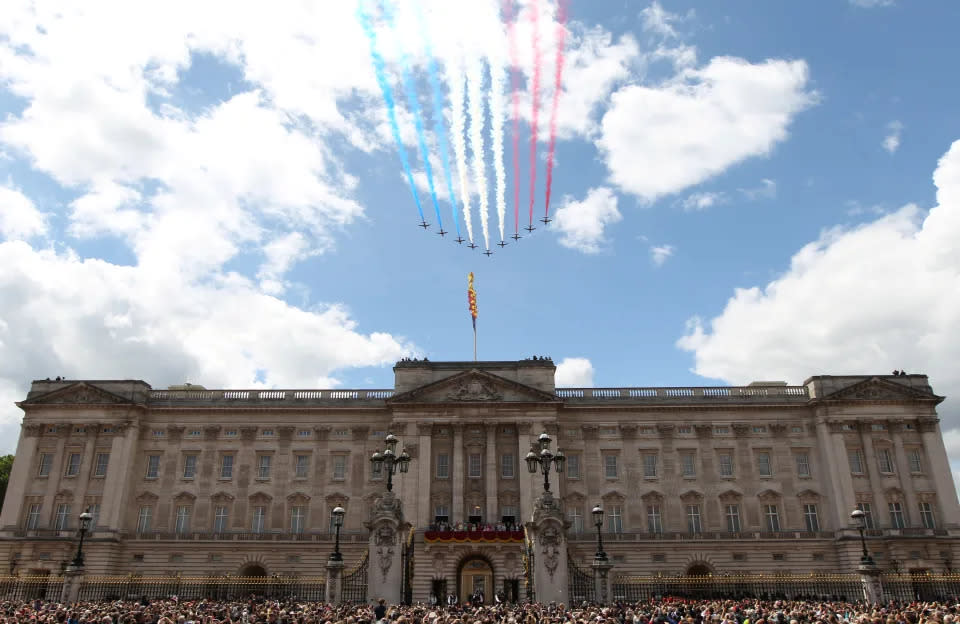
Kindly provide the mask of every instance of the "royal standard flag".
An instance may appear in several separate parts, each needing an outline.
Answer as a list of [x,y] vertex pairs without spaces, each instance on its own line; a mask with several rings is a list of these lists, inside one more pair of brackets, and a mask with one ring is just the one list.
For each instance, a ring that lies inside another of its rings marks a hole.
[[471,271],[468,276],[468,303],[474,329],[476,329],[476,321],[478,314],[476,292],[474,288],[474,275]]

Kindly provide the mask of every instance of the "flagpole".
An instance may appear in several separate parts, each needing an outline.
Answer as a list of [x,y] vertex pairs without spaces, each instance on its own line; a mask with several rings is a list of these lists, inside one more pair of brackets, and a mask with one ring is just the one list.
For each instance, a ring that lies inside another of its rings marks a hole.
[[477,362],[477,337],[476,322],[474,319],[473,328],[473,349],[474,361]]

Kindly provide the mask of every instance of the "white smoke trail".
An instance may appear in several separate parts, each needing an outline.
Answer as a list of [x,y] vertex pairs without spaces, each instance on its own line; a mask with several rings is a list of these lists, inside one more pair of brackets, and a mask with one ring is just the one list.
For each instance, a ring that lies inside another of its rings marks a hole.
[[469,127],[468,138],[470,143],[474,181],[479,193],[478,208],[486,249],[490,250],[490,244],[488,226],[488,203],[486,171],[484,155],[483,128],[484,124],[482,84],[483,73],[481,59],[475,55],[467,61],[467,82],[469,121]]
[[507,80],[506,61],[500,45],[493,45],[493,50],[489,57],[491,77],[490,105],[491,125],[491,137],[496,188],[495,198],[499,225],[500,240],[504,241],[504,228],[506,208],[505,192],[506,188],[506,175],[504,165],[504,95]]
[[468,240],[472,243],[474,239],[471,214],[471,202],[469,190],[465,136],[465,121],[464,110],[466,103],[466,90],[464,84],[465,78],[462,63],[448,63],[446,67],[448,81],[450,89],[451,107],[451,138],[460,186],[460,196],[463,208],[463,220],[466,226]]

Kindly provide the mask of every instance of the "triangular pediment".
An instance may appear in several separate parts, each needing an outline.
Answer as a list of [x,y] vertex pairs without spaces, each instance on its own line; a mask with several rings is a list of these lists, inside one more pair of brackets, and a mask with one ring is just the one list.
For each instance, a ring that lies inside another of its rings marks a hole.
[[22,401],[19,405],[76,405],[80,404],[93,405],[112,405],[133,404],[133,402],[126,398],[103,389],[87,382],[77,382],[66,387],[55,390],[51,392]]
[[477,369],[472,369],[393,396],[387,404],[408,403],[467,403],[490,402],[555,402],[559,400],[554,394]]
[[938,402],[944,399],[927,390],[914,388],[892,381],[877,377],[873,377],[854,384],[825,396],[824,400],[839,400],[848,401],[853,400],[882,401],[934,400]]

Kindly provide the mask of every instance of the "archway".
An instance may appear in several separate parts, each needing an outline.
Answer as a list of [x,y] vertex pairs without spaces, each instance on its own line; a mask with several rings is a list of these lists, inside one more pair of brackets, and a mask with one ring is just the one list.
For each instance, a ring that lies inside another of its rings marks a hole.
[[243,577],[266,577],[267,573],[265,569],[261,564],[251,563],[244,566],[241,570],[239,575]]
[[481,592],[485,603],[490,604],[493,599],[493,594],[496,590],[494,583],[494,571],[492,563],[487,557],[479,554],[474,554],[466,556],[460,563],[457,570],[457,595],[462,605],[470,602],[472,596],[477,592]]
[[685,572],[686,576],[693,576],[698,577],[709,576],[713,572],[709,565],[699,562],[690,565]]

